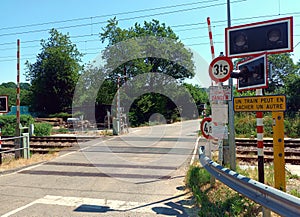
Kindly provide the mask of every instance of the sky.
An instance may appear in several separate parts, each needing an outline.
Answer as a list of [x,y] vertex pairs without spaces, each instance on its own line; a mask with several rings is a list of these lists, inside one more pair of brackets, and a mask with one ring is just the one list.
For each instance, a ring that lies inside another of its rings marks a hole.
[[[107,20],[116,16],[121,28],[129,28],[135,24],[156,19],[172,28],[182,42],[195,53],[195,56],[201,59],[209,65],[212,60],[207,24],[207,17],[210,17],[215,51],[216,56],[225,51],[225,29],[227,25],[227,0],[154,0],[148,1],[142,0],[44,0],[1,0],[0,27],[0,82],[17,82],[17,40],[20,39],[20,68],[21,82],[27,81],[24,75],[26,71],[25,62],[35,63],[37,54],[41,52],[40,39],[48,39],[50,29],[54,28],[64,34],[69,34],[71,40],[84,55],[82,59],[83,64],[87,63],[96,58],[105,47],[99,39],[99,34],[107,23]],[[298,0],[230,0],[230,8],[231,26],[239,25],[285,17],[293,15],[294,43],[294,51],[292,56],[295,63],[300,60],[300,5]],[[206,88],[211,85],[208,69],[201,63],[196,70],[196,75],[192,82]]]

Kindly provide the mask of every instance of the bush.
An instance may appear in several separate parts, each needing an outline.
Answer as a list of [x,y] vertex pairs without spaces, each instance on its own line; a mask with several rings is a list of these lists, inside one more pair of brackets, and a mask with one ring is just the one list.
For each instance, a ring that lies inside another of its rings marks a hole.
[[242,137],[250,138],[252,136],[250,135],[256,136],[256,118],[254,113],[246,113],[244,114],[235,116],[235,132],[237,136]]
[[206,184],[209,183],[210,179],[210,174],[204,169],[197,166],[191,166],[188,171],[187,174],[187,178],[186,182],[188,187],[191,188],[191,189],[196,187],[196,188]]
[[[256,129],[256,117],[255,113],[242,113],[244,114],[239,114],[235,115],[235,132],[238,137],[243,137],[248,138],[252,135],[256,137],[257,134]],[[298,138],[300,137],[300,119],[299,115],[297,115],[293,117],[284,117],[284,130],[285,134],[287,137]],[[264,137],[273,137],[273,121],[272,114],[271,112],[269,113],[264,113],[263,117],[264,131]]]
[[199,208],[198,216],[204,217],[209,216],[257,216],[259,212],[258,205],[234,191],[225,185],[221,183],[216,183],[214,187],[210,187],[210,174],[203,168],[191,166],[186,177],[187,181],[187,185],[191,190],[193,194]]
[[52,125],[48,123],[35,123],[34,126],[34,135],[37,136],[50,136],[52,131]]
[[285,117],[284,126],[285,124],[285,132],[288,137],[295,138],[299,138],[300,136],[300,116],[298,115],[292,118],[288,117]]
[[[2,135],[5,136],[15,136],[16,134],[16,116],[14,115],[3,115],[5,116],[0,116],[0,125],[2,125]],[[28,115],[21,115],[20,118],[20,123],[21,123],[23,127],[29,127],[29,125],[34,123],[34,119],[32,116]]]

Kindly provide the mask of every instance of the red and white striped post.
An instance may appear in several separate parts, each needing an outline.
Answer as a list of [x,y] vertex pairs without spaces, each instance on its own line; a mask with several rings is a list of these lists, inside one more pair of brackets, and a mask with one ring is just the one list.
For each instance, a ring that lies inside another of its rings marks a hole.
[[[264,150],[263,137],[263,116],[263,112],[258,112],[260,111],[256,112],[257,128],[257,147],[258,165],[258,176],[259,182],[264,183],[264,153],[263,148]],[[259,96],[263,95],[262,93],[262,89],[257,89],[256,91],[256,95]]]
[[19,130],[20,118],[20,41],[18,38],[17,43],[17,96],[16,103],[17,109],[16,113],[17,119],[17,126]]
[[[16,116],[16,137],[19,137],[20,135],[20,41],[21,40],[17,39],[17,90],[16,109],[17,107]],[[15,142],[15,144],[16,148],[20,148],[20,139],[16,139]],[[16,150],[18,151],[15,151],[15,158],[19,158],[21,153],[20,150]]]
[[213,41],[211,27],[210,17],[207,17],[208,30],[209,34],[210,45],[212,58],[213,60],[215,57],[214,46]]
[[[207,17],[208,32],[209,34],[210,45],[212,60],[216,59],[215,58],[215,54],[213,40],[212,34],[211,27],[210,17]],[[209,154],[207,154],[210,159],[211,157],[211,148],[212,144],[210,143],[212,143],[211,139],[209,139],[209,143],[207,153]],[[210,185],[213,186],[215,185],[215,179],[212,175],[210,178]],[[211,86],[215,85],[214,84],[213,80],[211,80]]]

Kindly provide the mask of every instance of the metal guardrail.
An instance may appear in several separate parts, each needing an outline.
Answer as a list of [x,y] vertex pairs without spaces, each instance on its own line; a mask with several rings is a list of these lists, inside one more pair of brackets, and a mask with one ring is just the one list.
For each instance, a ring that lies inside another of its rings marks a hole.
[[264,184],[256,181],[244,176],[237,173],[227,168],[225,168],[208,158],[203,151],[205,147],[201,146],[199,148],[199,158],[201,163],[205,169],[219,180],[234,190],[242,194],[248,198],[277,213],[283,216],[294,217],[300,217],[300,198],[296,197]]
[[3,141],[19,139],[22,139],[21,145],[22,144],[20,148],[15,148],[3,151],[1,150],[2,148],[0,144],[0,164],[2,164],[2,155],[3,153],[7,153],[16,151],[23,150],[23,152],[22,156],[27,159],[30,158],[30,150],[29,137],[29,133],[23,133],[23,135],[22,136],[14,137],[4,138],[0,138],[1,142]]

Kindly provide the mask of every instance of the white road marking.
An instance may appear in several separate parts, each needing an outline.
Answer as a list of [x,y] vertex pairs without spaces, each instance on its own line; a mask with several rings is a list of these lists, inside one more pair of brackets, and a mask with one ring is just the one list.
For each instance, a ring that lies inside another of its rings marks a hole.
[[18,208],[7,213],[1,216],[2,217],[8,217],[17,213],[18,212],[23,210],[35,204],[35,201],[34,201],[30,203]]
[[[155,213],[152,209],[153,207],[157,207],[158,204],[152,203],[149,205],[145,202],[146,203],[127,201],[115,200],[99,199],[95,198],[73,197],[56,196],[52,195],[47,195],[44,197],[36,200],[30,203],[9,212],[0,217],[8,217],[17,213],[33,205],[38,204],[52,205],[65,206],[74,207],[74,210],[82,205],[88,205],[99,206],[101,209],[101,206],[109,207],[109,209],[116,211],[122,212],[126,212],[126,211],[130,212],[149,213]],[[159,207],[171,208],[163,204],[159,203]]]
[[138,130],[134,130],[131,132],[129,133],[135,133],[141,131],[141,129],[136,129]]
[[198,148],[199,141],[201,137],[198,137],[195,143],[194,149],[190,163],[191,166],[194,162],[195,158]]
[[[0,177],[2,177],[16,174],[23,171],[30,170],[34,168],[38,167],[48,162],[42,162],[40,163],[39,163],[35,165],[24,168],[21,168],[21,169],[11,173],[4,174],[0,174]],[[93,147],[100,144],[104,141],[100,141],[102,142],[98,142],[90,146],[85,147],[78,150],[72,151],[59,156],[55,158],[53,159],[55,159],[67,156],[74,153],[78,152],[83,151],[91,147]],[[114,139],[114,137],[113,137],[111,138],[110,138],[106,140],[105,141],[108,141]]]

